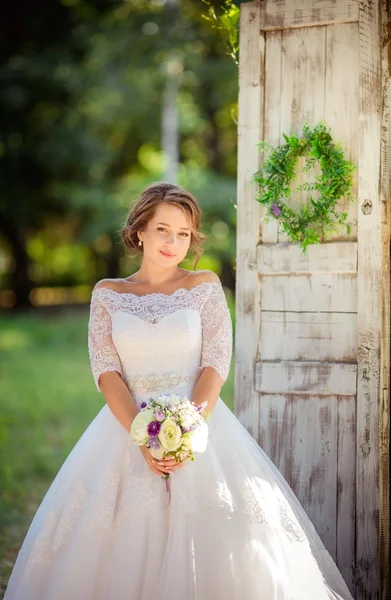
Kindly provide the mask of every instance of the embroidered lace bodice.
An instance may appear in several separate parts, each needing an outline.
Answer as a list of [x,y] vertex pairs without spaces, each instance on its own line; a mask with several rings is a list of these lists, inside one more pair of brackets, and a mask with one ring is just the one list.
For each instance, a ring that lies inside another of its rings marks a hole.
[[126,382],[137,404],[157,393],[174,392],[189,396],[203,368],[213,366],[224,382],[228,375],[232,350],[232,324],[222,285],[216,282],[204,282],[190,289],[180,288],[170,295],[155,293],[139,296],[132,293],[120,293],[105,287],[94,288],[91,299],[88,344],[92,371],[96,385],[99,391],[99,376],[107,371],[117,371]]

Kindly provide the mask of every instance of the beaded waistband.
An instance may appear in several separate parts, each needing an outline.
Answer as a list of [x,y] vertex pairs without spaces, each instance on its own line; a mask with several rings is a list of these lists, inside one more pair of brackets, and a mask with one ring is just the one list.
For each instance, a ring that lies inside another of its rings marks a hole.
[[174,389],[183,384],[192,382],[197,380],[198,376],[197,376],[166,373],[162,374],[135,375],[125,379],[126,382],[129,388],[139,392],[146,393],[159,391],[163,391],[163,392]]

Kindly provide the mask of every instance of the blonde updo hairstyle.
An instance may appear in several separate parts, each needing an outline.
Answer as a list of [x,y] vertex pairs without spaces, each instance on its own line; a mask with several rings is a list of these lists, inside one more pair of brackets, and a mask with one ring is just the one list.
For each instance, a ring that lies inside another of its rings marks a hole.
[[195,198],[187,191],[175,185],[163,182],[159,182],[150,185],[144,190],[139,198],[131,208],[130,212],[122,231],[122,240],[126,249],[132,254],[142,254],[143,248],[139,246],[138,232],[145,230],[149,222],[154,215],[156,209],[159,204],[165,203],[176,206],[182,209],[186,215],[190,224],[191,234],[190,250],[193,254],[195,258],[194,268],[195,268],[203,252],[201,245],[205,238],[203,234],[198,231],[201,223],[201,210]]

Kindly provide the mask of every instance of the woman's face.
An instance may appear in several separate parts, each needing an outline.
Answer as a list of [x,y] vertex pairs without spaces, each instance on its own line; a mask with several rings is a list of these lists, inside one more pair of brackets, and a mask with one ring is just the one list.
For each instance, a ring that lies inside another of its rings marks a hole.
[[181,208],[165,203],[161,203],[157,208],[154,215],[144,231],[138,233],[139,237],[143,243],[144,259],[152,260],[156,265],[169,267],[177,265],[185,258],[189,248],[191,240],[191,226],[186,214]]

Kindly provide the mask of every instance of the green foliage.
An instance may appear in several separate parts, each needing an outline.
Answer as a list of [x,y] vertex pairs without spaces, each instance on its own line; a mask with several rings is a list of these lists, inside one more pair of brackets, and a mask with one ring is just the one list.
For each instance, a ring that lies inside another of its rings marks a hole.
[[217,30],[221,36],[224,43],[227,49],[227,54],[232,58],[236,65],[238,65],[239,41],[239,28],[240,8],[231,0],[225,0],[224,4],[221,9],[223,13],[217,14],[215,9],[210,0],[201,0],[207,7],[207,12],[202,17],[211,24],[213,28]]
[[[0,288],[7,289],[28,278],[30,286],[53,285],[73,285],[126,274],[133,265],[121,259],[118,231],[131,203],[142,188],[165,175],[161,145],[161,122],[163,91],[168,71],[174,62],[178,80],[180,184],[196,185],[195,193],[201,195],[210,242],[208,251],[222,268],[229,262],[232,275],[235,256],[235,218],[230,210],[235,201],[236,154],[236,126],[232,116],[237,96],[237,71],[231,60],[226,59],[224,45],[202,16],[203,5],[192,0],[180,0],[173,13],[167,3],[139,0],[132,2],[106,0],[77,2],[42,0],[38,20],[28,0],[22,0],[22,5],[11,7],[24,35],[18,36],[12,29],[12,18],[5,29],[10,43],[0,45],[2,60],[0,68]],[[219,255],[222,239],[215,235],[214,223],[223,220],[228,224],[227,249]],[[222,198],[221,190],[228,190],[228,208],[214,207],[214,198]],[[195,173],[201,174],[202,186],[197,179]]]
[[[285,144],[274,148],[265,143],[260,143],[262,150],[270,152],[268,159],[260,167],[254,177],[259,186],[258,201],[267,208],[267,216],[277,219],[283,232],[287,233],[292,241],[299,242],[304,252],[309,244],[319,243],[323,237],[343,224],[349,233],[350,227],[347,221],[347,213],[338,213],[337,204],[341,198],[353,199],[351,193],[353,183],[352,177],[355,167],[351,162],[345,159],[342,147],[333,142],[330,131],[324,123],[319,123],[312,128],[306,123],[303,128],[303,136],[300,138],[293,134],[289,136],[284,134]],[[299,212],[294,211],[287,203],[291,194],[291,184],[297,178],[296,169],[298,157],[305,157],[304,172],[309,172],[318,161],[321,172],[315,178],[314,182],[304,183],[298,186],[299,190],[310,192],[316,191],[320,194],[317,200],[309,193],[308,203],[302,206]]]

